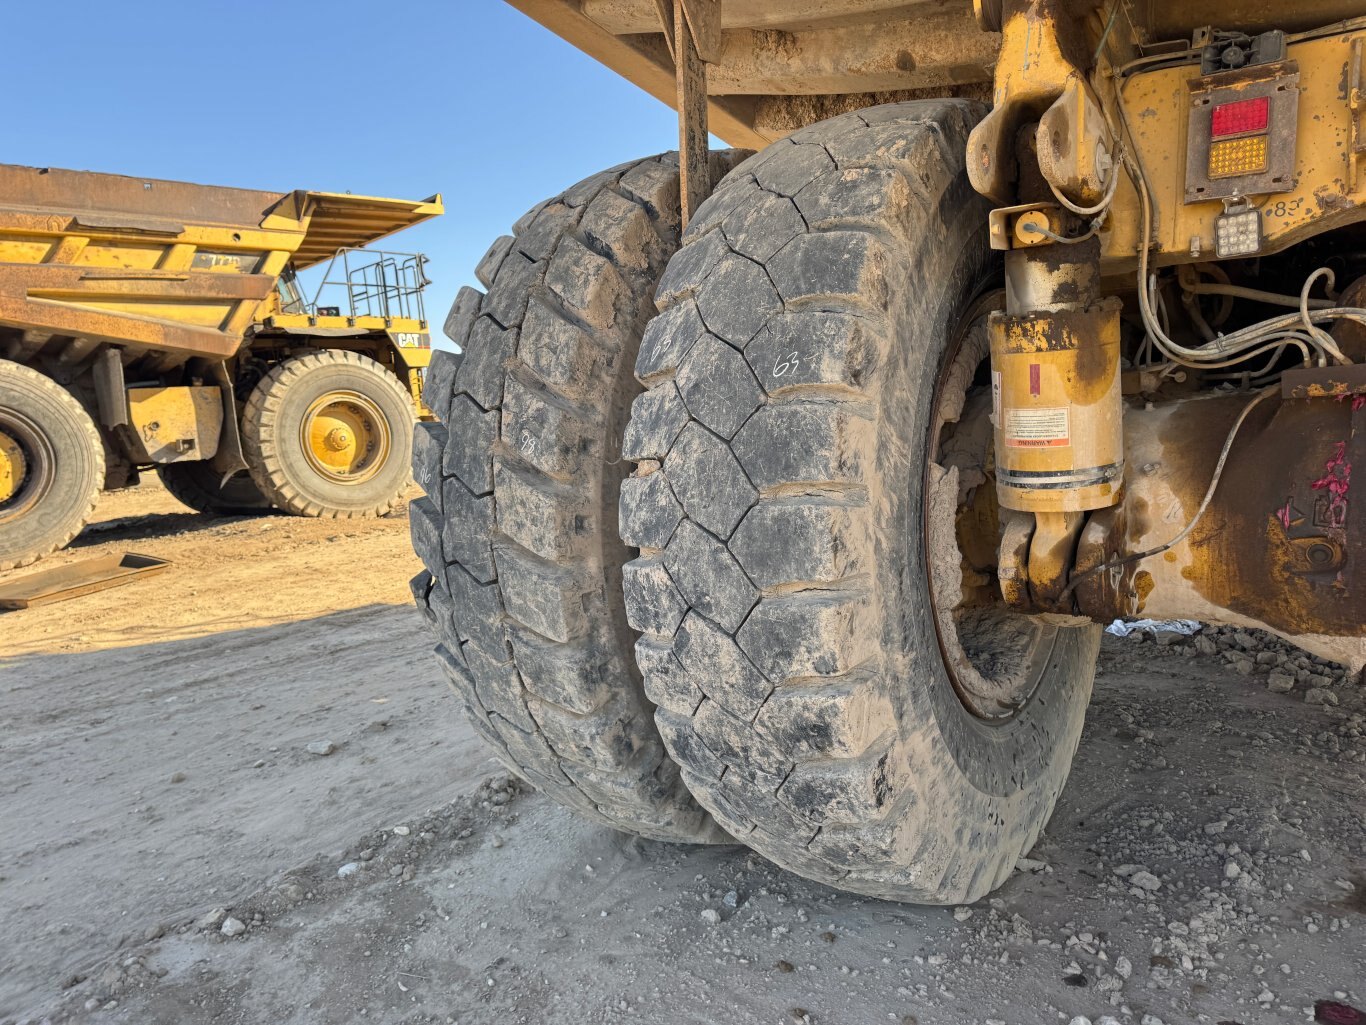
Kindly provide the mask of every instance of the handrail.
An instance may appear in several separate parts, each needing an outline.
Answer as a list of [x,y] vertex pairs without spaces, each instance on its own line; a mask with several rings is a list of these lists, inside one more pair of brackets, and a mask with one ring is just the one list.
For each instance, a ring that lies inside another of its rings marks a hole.
[[[310,316],[318,316],[325,290],[344,289],[346,314],[349,318],[373,317],[426,320],[423,291],[430,282],[425,275],[426,255],[355,247],[344,247],[337,250],[329,261],[308,308]],[[375,258],[353,266],[354,259]],[[340,263],[340,277],[336,276]]]

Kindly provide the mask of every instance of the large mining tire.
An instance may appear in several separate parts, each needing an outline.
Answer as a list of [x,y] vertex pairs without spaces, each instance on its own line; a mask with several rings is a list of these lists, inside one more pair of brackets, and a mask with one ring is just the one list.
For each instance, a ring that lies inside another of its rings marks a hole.
[[476,272],[489,291],[461,290],[445,330],[464,351],[463,362],[437,351],[423,393],[442,423],[418,425],[413,475],[428,493],[409,507],[413,543],[427,570],[413,582],[414,595],[438,638],[437,654],[471,721],[506,765],[563,805],[617,829],[668,841],[721,842],[728,839],[685,789],[658,736],[635,663],[621,595],[621,566],[632,554],[617,538],[617,498],[627,466],[620,459],[621,438],[632,400],[640,390],[631,373],[657,281],[678,242],[680,216],[677,162],[672,155],[635,162],[595,175],[533,210],[492,246]]
[[92,419],[82,405],[65,388],[39,372],[10,361],[0,360],[0,571],[26,565],[66,545],[79,532],[93,511],[104,480],[104,449]]
[[324,350],[284,360],[259,382],[248,399],[242,416],[242,443],[250,475],[263,496],[280,509],[296,515],[329,518],[375,517],[388,513],[400,500],[410,481],[412,427],[415,420],[414,402],[401,382],[381,364],[361,354],[343,350]]
[[246,515],[269,511],[274,507],[246,470],[238,471],[223,482],[222,474],[216,471],[208,459],[158,465],[156,470],[163,485],[176,499],[198,512],[237,515]]
[[[737,167],[699,212],[657,290],[662,312],[647,329],[636,368],[650,389],[636,402],[624,455],[639,462],[622,491],[621,533],[643,551],[623,572],[629,619],[644,634],[637,651],[660,731],[694,795],[732,835],[784,867],[815,880],[879,897],[925,903],[970,902],[1002,882],[1039,835],[1063,785],[1081,730],[1099,641],[1096,628],[1040,626],[992,607],[965,613],[955,514],[992,494],[983,471],[991,431],[974,378],[985,381],[986,334],[977,301],[994,270],[987,241],[987,204],[971,189],[962,165],[968,133],[981,110],[966,102],[929,100],[873,108],[806,128]],[[954,422],[970,398],[972,414],[961,433]]]

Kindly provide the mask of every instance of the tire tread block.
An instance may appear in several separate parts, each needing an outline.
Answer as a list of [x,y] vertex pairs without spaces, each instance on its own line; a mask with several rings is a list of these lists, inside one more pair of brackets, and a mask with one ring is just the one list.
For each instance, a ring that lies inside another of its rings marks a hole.
[[655,472],[642,477],[631,477],[622,482],[619,504],[619,533],[624,543],[643,549],[663,549],[669,542],[683,516],[683,510],[675,497],[663,473]]

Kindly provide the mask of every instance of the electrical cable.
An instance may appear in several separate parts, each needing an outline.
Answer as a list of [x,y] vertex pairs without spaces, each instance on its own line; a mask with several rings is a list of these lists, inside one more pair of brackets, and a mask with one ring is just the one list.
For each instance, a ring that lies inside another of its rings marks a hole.
[[1055,242],[1063,244],[1077,244],[1087,241],[1095,236],[1099,229],[1098,223],[1093,222],[1089,231],[1084,235],[1073,237],[1063,236],[1034,223],[1026,222],[1019,225],[1020,229],[1026,232],[1041,235]]
[[1074,203],[1067,197],[1051,182],[1047,183],[1055,198],[1062,206],[1078,216],[1087,217],[1092,217],[1103,214],[1107,210],[1115,195],[1122,172],[1121,165],[1118,161],[1112,165],[1110,179],[1105,188],[1104,194],[1098,203],[1090,207],[1083,207]]
[[[1272,305],[1280,305],[1298,309],[1301,305],[1301,297],[1280,294],[1248,287],[1229,284],[1196,284],[1182,284],[1183,291],[1196,295],[1213,295],[1247,299]],[[1326,299],[1309,299],[1309,308],[1314,309],[1326,309],[1335,307],[1335,301]]]

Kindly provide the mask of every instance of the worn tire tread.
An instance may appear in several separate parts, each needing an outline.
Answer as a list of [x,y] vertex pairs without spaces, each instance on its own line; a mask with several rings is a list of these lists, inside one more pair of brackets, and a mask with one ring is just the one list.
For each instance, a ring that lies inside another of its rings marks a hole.
[[[429,495],[412,503],[413,544],[426,569],[414,580],[414,597],[438,638],[437,655],[474,726],[505,764],[556,800],[596,822],[656,840],[721,843],[729,839],[691,796],[664,747],[631,654],[631,636],[621,604],[620,567],[629,554],[615,537],[620,437],[631,399],[639,390],[630,373],[657,279],[679,236],[676,159],[668,155],[625,164],[587,179],[528,212],[479,264],[486,293],[464,288],[447,322],[448,332],[465,350],[458,362],[442,360],[442,391],[426,398],[446,423],[418,428],[428,433],[414,447],[414,476]],[[456,514],[477,502],[489,517]],[[453,507],[441,509],[443,489]]]
[[[995,798],[978,801],[926,721],[910,722],[878,627],[887,562],[873,550],[881,513],[879,443],[905,425],[887,418],[881,384],[897,332],[887,280],[911,284],[922,317],[942,317],[930,286],[956,265],[985,209],[967,185],[962,165],[968,131],[981,113],[975,104],[952,100],[900,103],[849,114],[805,128],[738,166],[696,214],[657,291],[658,315],[643,339],[636,374],[646,387],[627,432],[638,468],[622,493],[622,535],[647,545],[625,570],[627,613],[644,636],[636,648],[661,735],[690,789],[723,827],[764,856],[811,879],[879,897],[933,903],[973,900],[1001,882],[1036,839],[1056,798],[1055,789],[1015,822],[994,823]],[[923,829],[927,807],[952,793],[966,821]],[[1054,745],[1057,763],[1069,762],[1081,725]],[[1007,838],[983,844],[994,829]]]

